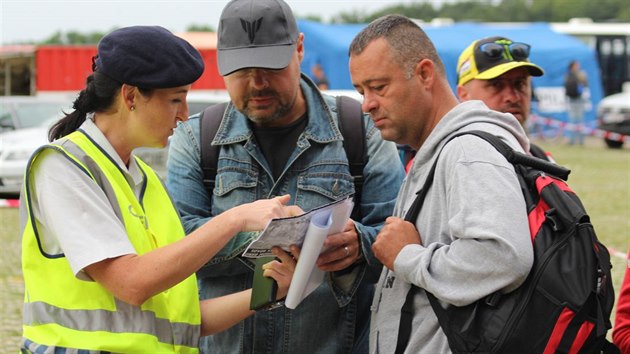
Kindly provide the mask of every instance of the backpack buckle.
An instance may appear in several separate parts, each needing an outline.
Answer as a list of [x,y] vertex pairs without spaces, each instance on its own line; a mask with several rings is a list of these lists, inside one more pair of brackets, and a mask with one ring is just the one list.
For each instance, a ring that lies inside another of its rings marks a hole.
[[486,297],[484,301],[485,304],[491,307],[496,307],[498,304],[502,296],[502,294],[498,291],[494,293],[487,296]]

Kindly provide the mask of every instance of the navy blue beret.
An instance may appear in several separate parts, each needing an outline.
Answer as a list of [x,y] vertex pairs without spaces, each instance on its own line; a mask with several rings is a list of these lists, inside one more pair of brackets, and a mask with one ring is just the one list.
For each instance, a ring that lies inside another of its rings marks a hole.
[[94,61],[97,70],[119,82],[147,89],[176,87],[190,84],[197,80],[203,72],[204,66],[203,60],[200,54],[191,44],[162,27],[158,26],[132,26],[118,29],[104,36],[98,44],[98,54]]

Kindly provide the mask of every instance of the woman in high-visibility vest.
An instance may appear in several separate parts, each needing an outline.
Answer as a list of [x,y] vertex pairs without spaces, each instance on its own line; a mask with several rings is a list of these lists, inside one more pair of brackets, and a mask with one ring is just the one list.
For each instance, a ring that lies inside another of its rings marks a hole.
[[[164,147],[177,123],[188,118],[186,97],[192,83],[201,76],[204,66],[200,53],[184,40],[158,26],[135,26],[118,29],[103,37],[98,46],[98,54],[93,60],[93,71],[74,103],[73,110],[52,127],[49,136],[52,142],[36,151],[28,164],[21,200],[23,239],[23,271],[25,286],[22,352],[72,352],[76,351],[134,353],[196,353],[199,337],[227,329],[253,313],[249,308],[251,290],[199,302],[195,272],[229,242],[237,232],[261,230],[271,218],[291,216],[303,212],[296,206],[286,206],[290,196],[283,196],[239,206],[215,217],[193,233],[185,237],[179,216],[158,175],[131,152],[137,147]],[[273,277],[279,285],[277,298],[285,297],[296,263],[291,255],[279,249],[274,251],[279,260],[264,264],[265,276]]]

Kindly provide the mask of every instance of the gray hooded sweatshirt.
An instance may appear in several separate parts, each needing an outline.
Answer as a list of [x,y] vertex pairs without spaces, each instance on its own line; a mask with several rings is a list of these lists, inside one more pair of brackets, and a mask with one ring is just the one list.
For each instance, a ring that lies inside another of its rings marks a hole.
[[521,126],[513,116],[489,110],[481,101],[467,101],[458,105],[440,120],[418,152],[399,193],[394,215],[403,218],[425,181],[429,170],[441,148],[445,146],[439,158],[434,180],[415,223],[421,238],[421,245],[406,245],[394,261],[395,272],[384,267],[373,299],[370,338],[370,353],[394,354],[398,333],[401,308],[412,283],[420,288],[414,299],[414,315],[410,340],[405,353],[424,353],[431,354],[450,353],[447,341],[423,289],[429,291],[445,304],[464,306],[498,290],[509,292],[523,283],[533,263],[533,254],[525,203],[513,166],[491,145],[480,138],[470,135],[458,137],[445,145],[449,137],[458,131],[483,130],[499,136],[517,151],[529,151],[529,142]]

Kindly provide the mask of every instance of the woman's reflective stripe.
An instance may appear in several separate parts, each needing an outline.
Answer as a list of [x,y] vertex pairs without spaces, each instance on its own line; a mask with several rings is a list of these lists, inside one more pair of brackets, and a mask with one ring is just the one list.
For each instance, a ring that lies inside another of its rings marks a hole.
[[[102,172],[98,167],[89,169],[83,164],[94,165],[92,161],[89,160],[89,156],[75,144],[67,144],[65,145],[45,145],[39,148],[33,155],[33,157],[29,162],[25,172],[25,185],[26,197],[28,201],[27,206],[29,210],[31,225],[37,237],[38,233],[38,229],[36,219],[30,212],[31,197],[30,199],[31,187],[29,181],[31,170],[31,165],[34,160],[33,158],[37,158],[39,152],[45,149],[52,149],[59,152],[67,159],[85,173],[101,187],[109,201],[113,211],[122,223],[124,219],[121,210],[116,199],[114,189],[108,179],[101,176]],[[91,170],[94,170],[100,174],[95,176]]]
[[48,354],[110,354],[112,353],[104,351],[96,350],[90,350],[58,347],[41,345],[35,343],[28,339],[22,338],[21,348],[27,348],[28,352],[22,351],[22,353]]
[[[104,331],[112,333],[140,333],[155,336],[159,342],[184,346],[193,347],[198,343],[200,330],[200,326],[177,322],[171,323],[167,319],[157,318],[153,312],[142,310],[138,307],[116,300],[117,311],[97,310],[72,310],[60,308],[41,302],[24,303],[23,324],[30,325],[57,324],[67,328],[83,331]],[[133,321],[128,320],[133,317]]]
[[[119,220],[123,221],[122,212],[115,196],[114,188],[109,180],[104,176],[103,172],[87,153],[74,143],[72,144],[64,144],[63,147],[65,157],[71,160],[75,159],[81,162],[88,170],[92,174],[91,177],[103,190]],[[114,160],[104,152],[103,153],[107,155],[109,160]]]

